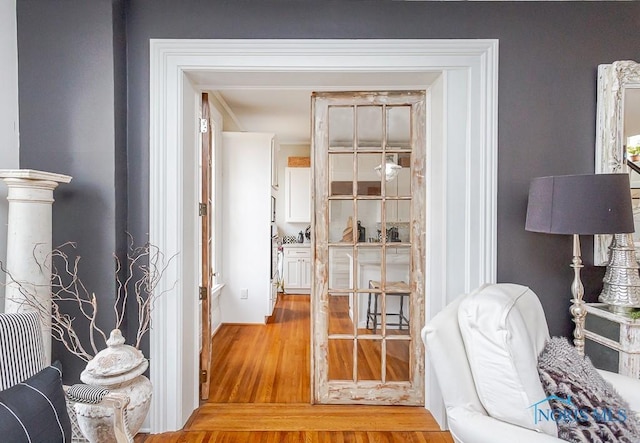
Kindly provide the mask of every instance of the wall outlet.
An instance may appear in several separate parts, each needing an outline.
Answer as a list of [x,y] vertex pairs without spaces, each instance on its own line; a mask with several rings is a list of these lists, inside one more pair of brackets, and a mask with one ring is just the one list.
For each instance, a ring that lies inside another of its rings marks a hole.
[[248,299],[248,289],[246,288],[244,288],[240,290],[240,298],[243,299]]

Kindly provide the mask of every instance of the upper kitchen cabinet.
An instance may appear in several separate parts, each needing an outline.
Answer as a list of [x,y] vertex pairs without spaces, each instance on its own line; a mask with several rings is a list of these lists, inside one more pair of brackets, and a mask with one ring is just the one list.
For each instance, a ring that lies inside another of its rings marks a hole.
[[309,167],[287,167],[285,170],[285,221],[291,223],[311,223],[311,171]]

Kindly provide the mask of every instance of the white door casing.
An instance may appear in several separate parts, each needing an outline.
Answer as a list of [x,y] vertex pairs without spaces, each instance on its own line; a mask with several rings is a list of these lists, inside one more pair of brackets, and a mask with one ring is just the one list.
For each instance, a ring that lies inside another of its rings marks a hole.
[[[189,86],[188,73],[199,71],[241,72],[245,73],[271,71],[283,72],[304,71],[357,72],[365,71],[442,73],[435,83],[427,85],[428,115],[433,117],[427,121],[427,192],[426,317],[427,322],[457,295],[496,279],[498,40],[159,40],[151,39],[150,44],[150,197],[149,240],[169,256],[179,253],[156,290],[168,290],[176,283],[170,294],[159,299],[153,314],[153,327],[150,333],[151,379],[154,385],[151,413],[151,433],[180,429],[198,404],[198,364],[197,277],[192,275],[198,252],[196,230],[198,219],[195,205],[193,177],[187,173],[197,161],[188,133],[195,130],[190,104],[200,92]],[[425,390],[426,406],[443,427],[446,416],[436,381],[427,362]]]

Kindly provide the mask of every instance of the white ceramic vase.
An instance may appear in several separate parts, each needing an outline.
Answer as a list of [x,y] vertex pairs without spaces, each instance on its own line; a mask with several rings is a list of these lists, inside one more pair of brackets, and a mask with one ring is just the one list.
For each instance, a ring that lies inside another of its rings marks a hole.
[[[135,435],[139,430],[147,415],[150,405],[152,393],[152,384],[143,374],[149,366],[141,351],[126,344],[120,330],[114,328],[107,342],[108,347],[100,352],[89,362],[80,377],[83,383],[90,385],[103,387],[111,391],[125,394],[131,399],[127,408],[128,427],[131,435]],[[95,405],[87,405],[77,403],[75,408],[80,428],[85,437],[92,443],[115,443],[115,435],[113,429],[113,410],[108,408]]]

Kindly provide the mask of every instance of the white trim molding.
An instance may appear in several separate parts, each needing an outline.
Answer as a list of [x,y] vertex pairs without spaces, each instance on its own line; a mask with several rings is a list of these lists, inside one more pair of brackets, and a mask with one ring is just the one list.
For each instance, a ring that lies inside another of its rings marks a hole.
[[[18,60],[17,27],[16,0],[7,0],[0,2],[0,66],[0,96],[2,100],[0,104],[0,160],[0,167],[10,169],[19,169],[19,111],[18,88]],[[8,202],[6,198],[8,194],[8,190],[6,186],[0,184],[0,261],[6,264],[7,244]],[[4,312],[5,288],[5,277],[3,272],[0,276],[0,312]]]
[[[179,253],[157,290],[166,291],[177,282],[171,296],[161,298],[155,308],[150,340],[151,379],[154,386],[151,414],[151,432],[156,433],[180,429],[194,409],[198,407],[197,394],[198,344],[197,317],[197,299],[190,265],[197,262],[197,244],[192,244],[197,218],[195,208],[186,208],[186,202],[192,202],[193,178],[186,175],[194,148],[184,145],[184,131],[196,130],[184,115],[185,92],[189,74],[199,71],[222,72],[409,72],[440,73],[439,81],[425,87],[429,93],[428,140],[427,216],[426,299],[426,322],[457,295],[496,279],[497,123],[498,85],[498,40],[150,40],[150,240],[169,256]],[[442,426],[447,426],[444,407],[429,365],[426,369],[426,406]]]

